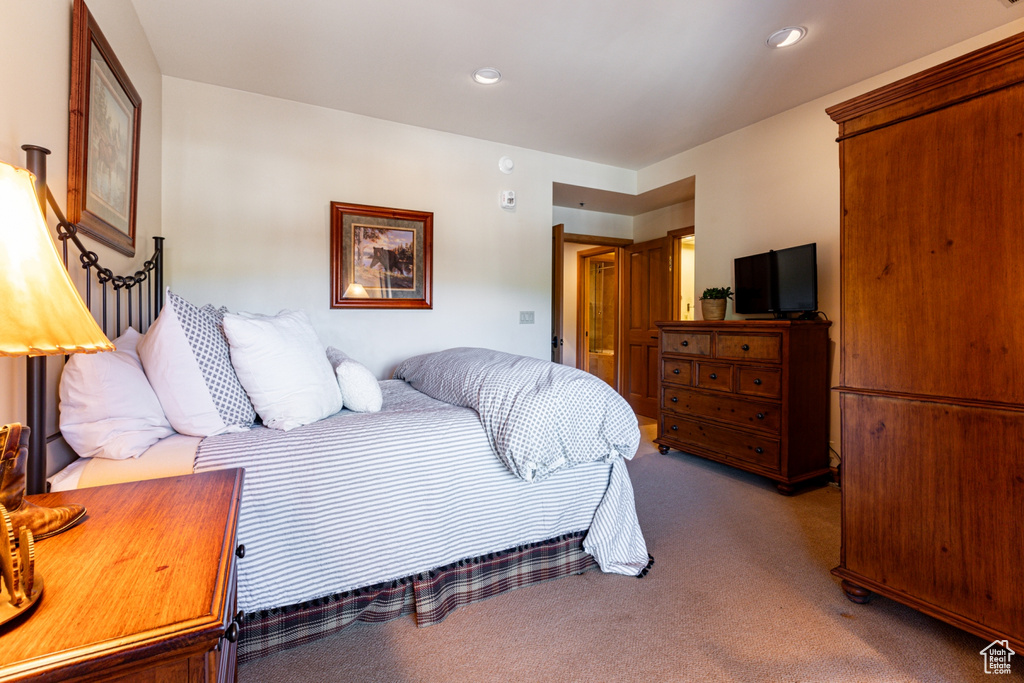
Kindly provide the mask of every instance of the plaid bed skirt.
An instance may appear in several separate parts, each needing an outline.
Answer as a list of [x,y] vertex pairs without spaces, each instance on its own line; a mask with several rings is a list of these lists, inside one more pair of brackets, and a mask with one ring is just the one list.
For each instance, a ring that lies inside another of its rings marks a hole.
[[296,605],[251,613],[244,616],[238,647],[238,662],[244,662],[312,641],[342,629],[356,621],[379,623],[416,613],[417,626],[424,627],[439,623],[451,612],[461,605],[469,604],[515,589],[571,574],[580,574],[598,565],[593,557],[582,550],[582,542],[587,531],[579,531],[543,541],[458,561],[429,571],[389,582],[331,595]]

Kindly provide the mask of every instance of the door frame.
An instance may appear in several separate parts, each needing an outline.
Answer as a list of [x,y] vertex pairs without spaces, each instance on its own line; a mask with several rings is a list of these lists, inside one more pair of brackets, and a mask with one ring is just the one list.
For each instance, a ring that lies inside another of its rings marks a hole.
[[682,237],[695,236],[695,225],[672,230],[667,233],[667,236],[672,238],[672,257],[676,263],[670,263],[670,270],[672,270],[672,314],[673,320],[682,320],[681,301],[681,287],[678,273],[682,271],[677,268],[673,270],[673,265],[678,265],[680,257]]
[[[618,238],[565,232],[564,223],[552,226],[552,362],[562,363],[562,318],[563,314],[562,299],[564,288],[564,247],[566,243],[582,244],[596,246],[623,248],[634,243],[632,239]],[[619,383],[620,367],[620,360],[616,356],[616,382]],[[621,305],[617,310],[617,327],[621,325]],[[622,292],[621,266],[617,274],[619,278],[619,291]],[[621,252],[618,261],[621,265]]]
[[616,269],[615,313],[613,323],[613,350],[614,366],[612,387],[618,392],[618,367],[621,327],[619,315],[622,290],[622,282],[619,270],[622,248],[618,247],[607,246],[584,250],[577,252],[577,296],[576,319],[576,367],[589,372],[587,344],[581,342],[585,339],[586,327],[586,312],[582,304],[586,298],[586,288],[587,274],[583,269],[584,262],[591,257],[607,254],[611,254],[613,263]]
[[563,329],[562,324],[563,310],[564,268],[564,224],[557,224],[552,227],[552,284],[551,321],[551,362],[561,364],[562,360]]

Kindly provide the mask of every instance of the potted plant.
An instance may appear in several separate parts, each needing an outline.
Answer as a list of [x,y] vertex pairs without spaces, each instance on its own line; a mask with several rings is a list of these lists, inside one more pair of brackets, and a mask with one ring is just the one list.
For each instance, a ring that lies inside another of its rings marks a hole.
[[705,289],[700,299],[702,311],[702,316],[704,320],[725,320],[726,300],[733,297],[730,287],[719,288],[713,287]]

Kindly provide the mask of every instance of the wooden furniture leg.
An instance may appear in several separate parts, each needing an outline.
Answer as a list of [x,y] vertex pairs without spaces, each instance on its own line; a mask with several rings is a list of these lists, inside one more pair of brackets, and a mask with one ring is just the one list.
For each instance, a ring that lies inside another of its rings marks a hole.
[[847,581],[843,579],[841,586],[847,598],[851,601],[858,604],[864,604],[869,603],[873,596],[872,592]]
[[792,496],[796,489],[795,485],[782,482],[776,482],[776,486],[779,493],[785,496]]

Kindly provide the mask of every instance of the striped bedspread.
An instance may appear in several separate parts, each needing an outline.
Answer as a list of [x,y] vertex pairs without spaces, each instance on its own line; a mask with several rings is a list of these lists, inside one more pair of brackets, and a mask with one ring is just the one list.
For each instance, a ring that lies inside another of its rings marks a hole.
[[583,545],[605,571],[634,575],[646,566],[648,555],[636,518],[630,482],[622,458],[593,462],[559,472],[540,482],[528,483],[513,476],[494,455],[477,415],[472,409],[450,405],[421,394],[402,381],[383,381],[384,405],[382,412],[369,414],[344,411],[328,419],[286,432],[259,427],[243,432],[205,438],[197,451],[195,472],[240,466],[246,468],[238,537],[248,550],[238,569],[238,606],[247,611],[270,609],[410,575],[465,558],[590,528]]

